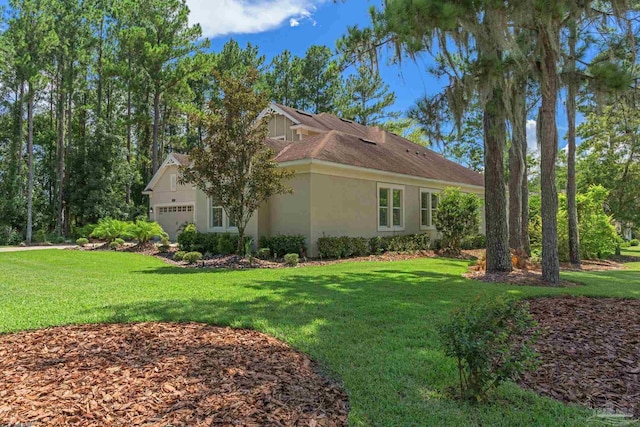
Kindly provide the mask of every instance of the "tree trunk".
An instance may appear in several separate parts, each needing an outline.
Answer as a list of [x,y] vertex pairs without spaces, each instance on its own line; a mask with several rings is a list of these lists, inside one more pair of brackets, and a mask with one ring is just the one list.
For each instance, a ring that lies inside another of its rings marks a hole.
[[27,118],[28,124],[27,145],[28,167],[27,201],[27,214],[26,241],[27,245],[30,245],[32,241],[33,221],[33,199],[34,177],[33,141],[33,132],[34,122],[33,111],[35,102],[34,101],[35,96],[32,82],[28,82],[28,95]]
[[567,196],[569,252],[570,262],[575,266],[580,266],[581,262],[576,195],[577,189],[576,182],[576,101],[578,81],[575,71],[576,65],[576,47],[577,39],[575,23],[574,21],[571,26],[569,39],[568,77],[566,108],[567,112],[568,132],[567,138],[568,142],[567,177]]
[[557,34],[551,34],[548,28],[540,29],[541,60],[541,79],[540,83],[542,99],[539,116],[540,124],[541,178],[541,205],[542,227],[542,279],[551,284],[558,284],[560,279],[559,274],[559,263],[557,225],[558,197],[556,187],[556,165],[558,146],[558,140],[556,120],[556,109],[558,90],[557,61],[555,49],[557,45]]
[[160,120],[160,89],[157,84],[155,88],[154,99],[154,114],[152,136],[152,176],[156,173],[159,167],[158,157],[159,153],[158,141]]
[[18,118],[17,123],[16,146],[17,150],[15,154],[17,163],[17,178],[19,181],[22,174],[22,169],[23,157],[22,153],[23,147],[23,136],[24,138],[23,128],[24,124],[23,123],[24,119],[23,114],[24,90],[24,82],[21,81],[19,91],[19,99],[17,100]]
[[509,240],[504,165],[504,153],[506,146],[506,113],[502,98],[502,90],[497,88],[493,90],[492,96],[485,107],[483,120],[484,130],[485,174],[485,189],[490,190],[485,192],[486,252],[486,272],[507,272],[512,270],[512,265],[509,247]]
[[[127,163],[130,170],[131,164],[131,143],[132,129],[131,122],[132,100],[132,96],[131,81],[127,88],[127,122],[126,129]],[[128,209],[131,203],[131,180],[127,178],[126,189],[125,200]],[[131,61],[129,57],[129,75],[129,79],[131,76]]]
[[57,116],[57,169],[56,192],[56,234],[61,237],[63,230],[63,198],[64,190],[63,186],[64,180],[65,144],[65,129],[66,131],[65,110],[66,97],[64,87],[65,83],[64,78],[64,70],[62,64],[64,58],[62,58],[59,63],[58,71],[59,77],[58,83]]
[[[523,185],[526,180],[525,171],[526,155],[526,151],[522,151],[524,146],[526,149],[526,80],[521,77],[515,86],[512,96],[512,139],[509,154],[509,237],[510,247],[521,253],[524,252],[524,245],[522,233],[523,207],[522,195]],[[522,138],[525,140],[523,145]]]

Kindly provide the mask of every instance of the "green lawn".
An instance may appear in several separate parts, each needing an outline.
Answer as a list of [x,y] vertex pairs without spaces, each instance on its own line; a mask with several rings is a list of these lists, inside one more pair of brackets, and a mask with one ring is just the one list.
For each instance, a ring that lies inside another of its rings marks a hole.
[[[512,384],[502,387],[493,404],[474,406],[447,399],[442,391],[455,383],[456,373],[454,364],[442,355],[433,326],[447,317],[451,309],[480,295],[510,294],[521,296],[575,294],[640,298],[640,263],[630,264],[630,270],[568,274],[564,277],[586,284],[580,288],[557,289],[484,284],[461,278],[466,262],[440,259],[425,259],[388,263],[363,262],[293,269],[238,271],[211,271],[174,268],[154,258],[124,253],[65,251],[0,253],[0,333],[72,323],[149,321],[191,321],[255,328],[283,339],[320,362],[327,374],[342,382],[351,397],[351,425],[412,426],[585,425],[592,411],[567,406],[522,390]],[[640,250],[626,253],[640,255]]]

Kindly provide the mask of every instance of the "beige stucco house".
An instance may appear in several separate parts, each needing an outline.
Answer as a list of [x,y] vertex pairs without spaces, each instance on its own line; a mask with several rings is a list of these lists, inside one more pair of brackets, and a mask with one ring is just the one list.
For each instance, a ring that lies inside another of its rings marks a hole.
[[[368,237],[398,234],[429,233],[434,237],[437,233],[432,220],[439,193],[445,187],[454,186],[484,198],[484,181],[482,175],[446,159],[439,154],[377,127],[369,127],[325,113],[312,114],[273,103],[270,108],[274,114],[269,124],[269,138],[266,142],[277,152],[275,159],[281,167],[294,170],[296,175],[287,183],[293,190],[292,194],[273,196],[254,214],[246,231],[256,242],[259,237],[281,234],[300,234],[306,237],[309,257],[317,254],[316,240],[323,236],[349,236]],[[204,193],[192,186],[179,184],[179,165],[189,165],[189,156],[173,153],[168,156],[144,191],[150,197],[150,218],[160,223],[174,240],[180,226],[192,221],[201,232],[236,232],[221,206],[214,206]]]

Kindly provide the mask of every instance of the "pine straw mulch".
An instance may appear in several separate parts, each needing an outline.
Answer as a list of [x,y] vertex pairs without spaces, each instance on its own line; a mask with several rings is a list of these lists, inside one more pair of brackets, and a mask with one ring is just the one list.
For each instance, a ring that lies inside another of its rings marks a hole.
[[544,395],[569,403],[581,404],[593,408],[599,408],[640,418],[640,300],[627,300],[610,298],[558,297],[552,298],[539,298],[530,300],[530,311],[538,322],[540,334],[534,347],[541,354],[541,364],[534,372],[526,373],[520,384]]
[[61,426],[259,426],[263,425],[346,426],[349,406],[346,395],[337,384],[320,375],[314,362],[282,342],[256,331],[214,327],[201,324],[140,323],[59,327],[0,336],[0,425]]
[[[552,285],[542,279],[542,274],[540,265],[529,265],[528,268],[514,268],[513,271],[506,273],[487,273],[482,270],[478,270],[477,266],[471,266],[468,272],[462,275],[470,279],[487,283],[499,283],[520,286],[561,287],[573,287],[580,286],[582,284],[562,279],[558,284]],[[577,268],[569,263],[561,263],[561,271],[595,271],[618,270],[626,268],[624,265],[613,260],[583,260],[581,267]]]

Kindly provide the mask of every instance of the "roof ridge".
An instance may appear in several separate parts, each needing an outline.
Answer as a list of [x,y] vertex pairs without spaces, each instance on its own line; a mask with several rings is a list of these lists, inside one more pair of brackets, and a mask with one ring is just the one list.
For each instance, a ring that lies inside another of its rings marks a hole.
[[329,138],[332,135],[334,135],[339,132],[335,130],[331,130],[323,134],[323,136],[318,143],[311,153],[312,158],[316,156],[322,152],[326,146]]

